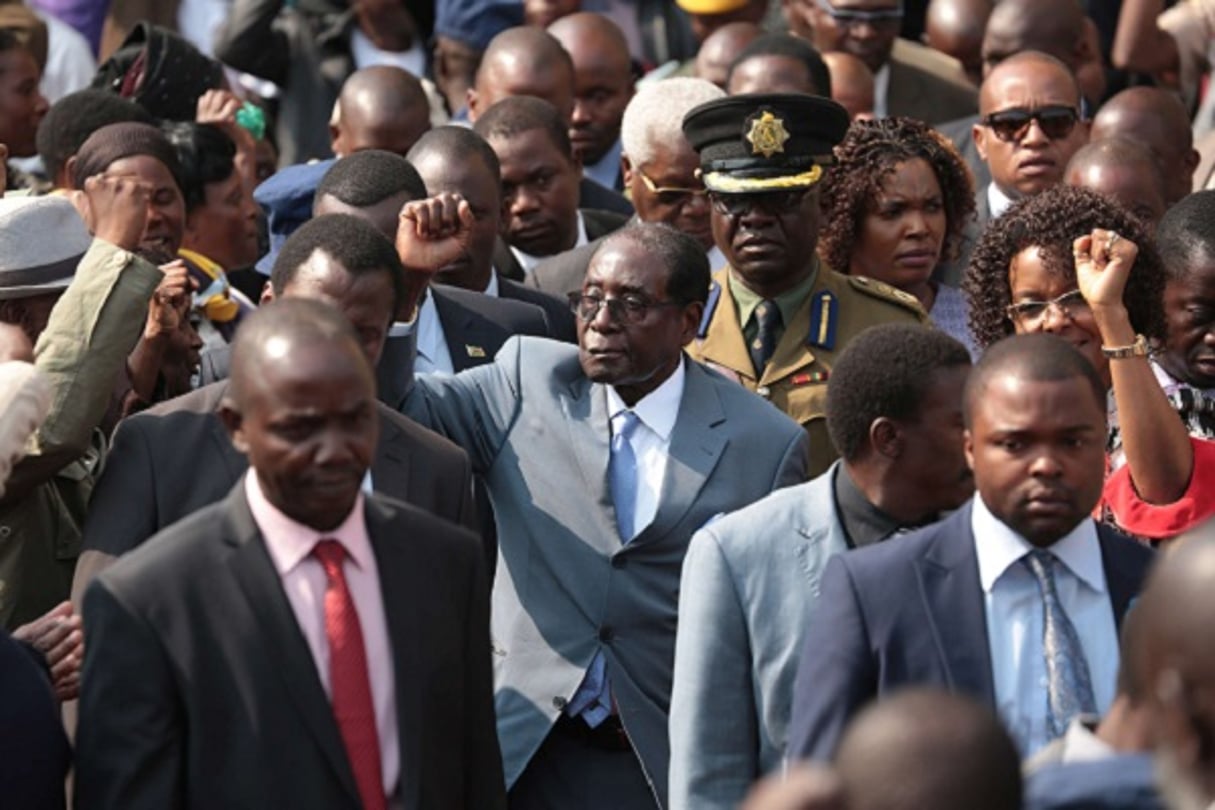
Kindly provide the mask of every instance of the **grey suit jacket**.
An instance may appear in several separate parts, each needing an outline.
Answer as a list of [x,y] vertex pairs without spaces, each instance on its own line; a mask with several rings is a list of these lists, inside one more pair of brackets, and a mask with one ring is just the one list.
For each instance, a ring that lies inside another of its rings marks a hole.
[[921,65],[913,63],[895,52],[889,60],[890,73],[887,94],[887,107],[889,115],[913,117],[930,124],[936,124],[976,113],[978,108],[978,97],[976,89],[941,75]]
[[966,224],[959,242],[957,257],[947,262],[943,262],[934,270],[933,279],[952,287],[960,288],[972,255],[986,227],[991,220],[990,206],[988,200],[988,185],[985,184],[977,189],[975,196],[975,214],[973,219]]
[[807,483],[783,489],[698,531],[691,542],[683,567],[670,720],[670,809],[675,810],[732,810],[742,801],[755,780],[779,767],[784,753],[795,676],[807,619],[819,591],[819,579],[829,557],[848,548],[835,504],[833,484],[840,465],[837,461],[827,472]]
[[620,716],[660,805],[665,805],[668,762],[667,714],[671,689],[680,569],[691,535],[715,514],[740,508],[778,488],[804,480],[808,451],[806,434],[786,416],[735,384],[689,360],[658,510],[654,521],[625,547],[618,534],[608,478],[610,428],[606,388],[583,375],[576,347],[544,339],[512,337],[490,364],[450,377],[419,377],[405,402],[406,413],[449,437],[468,451],[475,471],[483,474],[498,518],[499,557],[493,593],[492,634],[495,645],[495,703],[507,785],[514,784],[581,682],[596,652],[603,651]]

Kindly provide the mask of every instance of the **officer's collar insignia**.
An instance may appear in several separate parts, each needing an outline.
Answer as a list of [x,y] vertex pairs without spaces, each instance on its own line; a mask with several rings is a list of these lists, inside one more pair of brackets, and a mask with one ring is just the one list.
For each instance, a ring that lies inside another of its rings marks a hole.
[[763,110],[747,119],[748,128],[744,137],[751,144],[752,154],[758,154],[768,158],[777,153],[784,153],[784,143],[789,140],[791,136],[784,126],[784,121],[777,117],[771,110]]

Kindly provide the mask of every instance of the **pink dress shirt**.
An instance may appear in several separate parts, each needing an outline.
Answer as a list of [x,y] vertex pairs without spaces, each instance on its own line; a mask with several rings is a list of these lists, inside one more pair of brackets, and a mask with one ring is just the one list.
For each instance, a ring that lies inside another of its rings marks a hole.
[[400,758],[392,649],[388,634],[377,566],[363,516],[363,496],[361,492],[349,516],[336,530],[323,533],[295,522],[267,501],[254,470],[245,476],[246,494],[253,518],[260,530],[301,632],[308,643],[323,689],[330,694],[329,651],[324,622],[324,598],[326,578],[322,565],[312,555],[313,546],[322,538],[332,538],[340,542],[348,554],[343,569],[358,615],[364,641],[380,747],[385,794],[391,801],[397,794],[400,771]]

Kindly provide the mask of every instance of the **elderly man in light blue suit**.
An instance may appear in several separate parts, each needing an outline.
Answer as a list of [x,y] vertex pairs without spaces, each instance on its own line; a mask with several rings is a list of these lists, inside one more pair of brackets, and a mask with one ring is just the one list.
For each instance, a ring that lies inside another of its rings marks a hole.
[[870,328],[848,345],[832,374],[827,403],[828,430],[843,459],[813,481],[780,491],[710,524],[695,534],[683,565],[670,726],[671,749],[670,810],[733,810],[759,777],[779,767],[784,755],[794,680],[807,619],[819,590],[819,578],[831,555],[874,543],[961,505],[973,491],[962,449],[962,389],[971,364],[965,347],[945,334],[919,325],[893,324]]
[[[672,679],[679,579],[685,550],[693,534],[716,514],[745,506],[778,488],[804,481],[809,452],[804,431],[768,403],[682,354],[701,321],[709,284],[708,262],[699,242],[664,225],[637,224],[603,241],[573,302],[578,317],[578,348],[543,339],[511,338],[490,364],[450,377],[417,377],[405,400],[405,412],[466,448],[492,499],[498,528],[499,556],[492,601],[496,711],[506,779],[513,810],[666,807],[669,762],[667,716]],[[405,206],[397,247],[407,269],[427,270],[456,256],[472,215],[454,194]]]

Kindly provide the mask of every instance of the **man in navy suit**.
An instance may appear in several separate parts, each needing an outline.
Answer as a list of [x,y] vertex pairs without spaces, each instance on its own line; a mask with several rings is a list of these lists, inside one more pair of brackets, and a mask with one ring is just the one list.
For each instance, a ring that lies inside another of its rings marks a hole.
[[846,723],[861,705],[902,685],[936,685],[983,700],[998,712],[1024,757],[1059,735],[1073,716],[1082,711],[1105,712],[1114,696],[1118,662],[1117,629],[1151,562],[1152,552],[1090,519],[1102,491],[1106,429],[1106,391],[1090,364],[1060,339],[1049,335],[1015,336],[989,349],[967,384],[965,450],[976,481],[977,497],[946,520],[891,542],[834,557],[824,573],[819,604],[809,623],[796,682],[789,745],[792,758],[831,758]]

